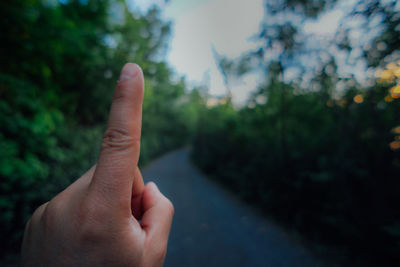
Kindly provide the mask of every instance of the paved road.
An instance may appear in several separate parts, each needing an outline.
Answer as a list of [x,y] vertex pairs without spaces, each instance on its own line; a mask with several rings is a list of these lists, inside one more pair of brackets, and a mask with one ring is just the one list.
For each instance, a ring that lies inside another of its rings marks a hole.
[[156,182],[164,194],[175,204],[175,215],[170,237],[168,251],[165,263],[165,267],[226,266],[269,266],[273,267],[320,266],[309,253],[298,244],[294,242],[278,227],[257,215],[253,210],[241,202],[232,194],[217,184],[203,176],[190,162],[188,148],[172,152],[156,160],[146,167],[143,173],[146,181],[152,180]]

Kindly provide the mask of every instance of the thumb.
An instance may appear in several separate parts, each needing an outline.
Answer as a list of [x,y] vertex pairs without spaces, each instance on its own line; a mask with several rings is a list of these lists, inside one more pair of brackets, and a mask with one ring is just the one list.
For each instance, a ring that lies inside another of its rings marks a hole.
[[174,208],[172,204],[159,190],[155,183],[149,182],[145,187],[142,200],[143,214],[141,225],[146,234],[148,238],[162,244],[168,242],[168,238],[171,226],[173,216],[174,212]]

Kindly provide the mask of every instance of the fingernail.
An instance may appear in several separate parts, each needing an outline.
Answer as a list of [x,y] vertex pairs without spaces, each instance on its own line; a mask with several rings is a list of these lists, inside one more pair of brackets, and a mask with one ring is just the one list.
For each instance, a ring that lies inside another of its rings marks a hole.
[[139,67],[135,64],[131,63],[126,63],[121,71],[119,81],[121,81],[134,78],[138,73],[139,71]]

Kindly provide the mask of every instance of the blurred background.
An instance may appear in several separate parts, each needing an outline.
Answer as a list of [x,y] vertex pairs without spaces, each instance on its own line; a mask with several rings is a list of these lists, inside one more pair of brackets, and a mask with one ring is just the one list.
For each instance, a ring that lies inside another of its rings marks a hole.
[[96,161],[114,86],[124,62],[137,62],[145,74],[145,92],[140,166],[145,167],[157,157],[181,147],[191,146],[191,161],[199,171],[222,187],[226,188],[248,206],[256,209],[305,246],[327,266],[396,266],[400,261],[400,4],[393,0],[265,0],[242,1],[238,0],[153,0],[15,0],[0,2],[1,59],[0,83],[0,265],[10,265],[18,256],[24,225],[36,207],[50,199],[85,172]]

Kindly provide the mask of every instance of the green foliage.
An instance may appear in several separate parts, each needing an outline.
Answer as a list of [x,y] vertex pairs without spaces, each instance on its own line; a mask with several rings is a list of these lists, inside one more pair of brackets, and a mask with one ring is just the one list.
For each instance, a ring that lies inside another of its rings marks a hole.
[[[228,99],[226,104],[207,109],[202,88],[187,92],[185,82],[176,78],[163,59],[170,30],[170,24],[161,20],[159,10],[152,8],[146,15],[130,14],[123,0],[67,0],[17,0],[0,2],[0,24],[2,48],[0,70],[0,234],[3,239],[0,256],[19,250],[24,225],[34,209],[70,184],[96,161],[115,82],[124,63],[130,61],[139,63],[145,75],[145,93],[143,107],[141,167],[159,154],[193,141],[193,157],[196,164],[211,176],[228,186],[246,200],[257,205],[296,233],[318,244],[316,249],[325,257],[333,256],[333,262],[355,266],[386,265],[399,261],[400,239],[399,235],[400,157],[399,143],[400,127],[400,104],[397,96],[390,98],[388,90],[393,84],[383,82],[369,88],[362,88],[351,79],[338,77],[334,55],[325,55],[326,50],[310,51],[303,45],[307,39],[294,16],[299,16],[302,22],[311,21],[337,1],[283,1],[265,2],[269,12],[259,34],[260,48],[242,58],[237,66],[220,54],[220,67],[227,89],[232,74],[241,74],[260,66],[267,75],[266,82],[249,102],[249,107],[236,110]],[[394,11],[395,1],[361,0],[352,15],[365,16],[367,32],[374,32],[375,18],[380,18],[384,29],[372,42],[370,49],[363,48],[363,55],[370,66],[381,66],[389,61],[394,62],[398,53],[398,12]],[[320,86],[320,90],[300,89],[299,83],[283,84],[282,79],[286,67],[300,64],[298,60],[302,55],[313,52],[322,70],[313,71],[311,83]],[[334,44],[344,51],[353,49],[345,34]],[[335,89],[338,80],[345,83],[344,95],[337,95]],[[270,58],[263,55],[275,53],[277,47],[281,47],[281,53]]]
[[2,33],[2,48],[5,53],[1,53],[0,79],[0,236],[6,241],[2,243],[0,258],[11,251],[18,253],[25,223],[35,208],[47,201],[79,177],[96,161],[116,80],[123,65],[129,61],[139,63],[146,77],[145,88],[141,165],[160,154],[189,142],[196,122],[195,108],[188,115],[184,109],[192,104],[191,95],[186,92],[184,80],[174,81],[173,73],[163,60],[166,39],[169,34],[169,24],[161,20],[158,9],[151,9],[145,16],[129,13],[124,1],[91,0],[87,1],[74,0],[64,1],[19,0],[15,1],[3,1],[0,5],[0,29]]
[[[266,1],[265,15],[257,40],[262,44],[233,63],[218,54],[223,76],[242,74],[254,69],[265,74],[265,83],[248,103],[248,107],[233,112],[229,104],[208,110],[199,121],[206,127],[200,127],[194,143],[193,156],[194,162],[208,174],[233,190],[239,196],[262,209],[267,216],[272,216],[296,234],[311,242],[315,251],[328,262],[342,266],[395,266],[399,262],[400,240],[399,236],[400,170],[400,103],[398,30],[400,17],[396,1],[358,1],[352,10],[345,11],[335,38],[318,43],[309,42],[314,36],[306,34],[303,26],[332,8],[336,1]],[[374,86],[359,85],[350,73],[347,77],[339,75],[340,65],[333,48],[350,58],[354,51],[363,51],[353,62],[363,62],[377,72],[378,80]],[[292,67],[299,69],[301,74],[289,84],[283,82],[287,69]],[[371,42],[363,41],[355,42],[351,35],[356,32],[371,38]],[[357,20],[362,21],[357,27],[353,22]]]
[[[257,95],[264,95],[267,99],[266,104],[259,104],[252,108],[244,108],[236,112],[228,105],[218,106],[207,111],[203,117],[203,124],[208,127],[200,127],[194,143],[193,156],[195,163],[208,174],[229,187],[238,195],[261,208],[264,212],[310,240],[332,249],[331,253],[339,250],[346,253],[333,261],[356,264],[356,260],[364,258],[373,266],[379,258],[380,263],[389,264],[399,260],[397,251],[399,242],[398,229],[399,214],[398,210],[400,183],[400,150],[391,150],[389,145],[393,138],[391,131],[394,125],[399,125],[400,101],[387,103],[383,99],[388,87],[377,86],[365,92],[363,103],[357,103],[352,100],[358,92],[354,89],[349,89],[344,97],[339,100],[323,100],[325,96],[323,92],[296,92],[293,85],[284,84],[272,79],[268,86],[260,89]],[[325,253],[324,258],[329,257],[330,253]]]

